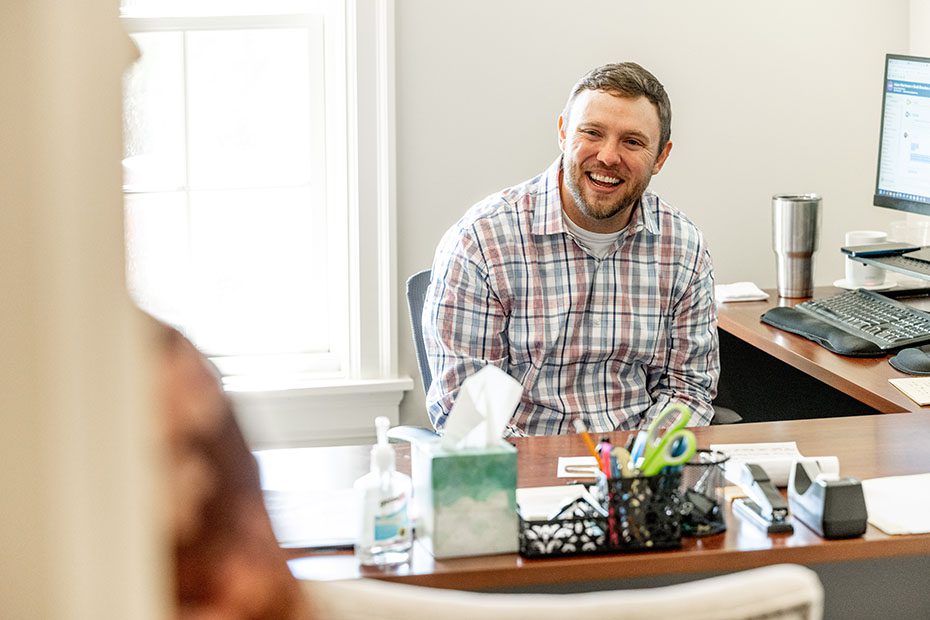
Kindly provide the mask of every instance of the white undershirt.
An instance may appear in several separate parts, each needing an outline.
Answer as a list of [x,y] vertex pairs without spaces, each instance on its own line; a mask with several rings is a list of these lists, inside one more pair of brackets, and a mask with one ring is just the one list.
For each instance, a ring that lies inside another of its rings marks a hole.
[[573,222],[563,209],[562,214],[563,223],[571,235],[582,248],[596,258],[603,259],[615,242],[625,231],[626,227],[617,232],[607,233],[598,233],[586,230]]

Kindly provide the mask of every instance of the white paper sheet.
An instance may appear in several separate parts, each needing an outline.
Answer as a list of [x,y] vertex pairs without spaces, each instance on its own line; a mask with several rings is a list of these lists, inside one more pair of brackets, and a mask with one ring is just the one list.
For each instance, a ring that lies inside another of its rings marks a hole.
[[822,472],[829,475],[839,475],[839,462],[835,456],[804,457],[799,451],[795,442],[765,442],[761,443],[725,444],[710,444],[710,449],[727,454],[730,458],[726,465],[726,478],[737,485],[740,478],[736,470],[745,462],[759,464],[765,471],[774,485],[783,487],[787,486],[791,468],[795,461],[802,459],[809,460],[816,460]]
[[526,520],[549,520],[558,509],[584,496],[586,492],[584,485],[580,484],[570,484],[572,485],[553,486],[516,489],[516,500],[521,516]]
[[930,533],[930,473],[913,475],[876,478],[862,481],[869,523],[890,535]]

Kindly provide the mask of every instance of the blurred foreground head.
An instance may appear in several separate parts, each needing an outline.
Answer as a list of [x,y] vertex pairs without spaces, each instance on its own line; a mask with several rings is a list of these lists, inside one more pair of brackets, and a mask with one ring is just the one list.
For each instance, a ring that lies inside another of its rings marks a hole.
[[175,589],[179,619],[294,619],[307,617],[296,580],[290,573],[264,507],[257,466],[239,430],[215,370],[187,339],[175,330],[161,325],[157,326],[159,354],[156,386],[159,412],[164,430],[168,476],[168,516],[175,561]]

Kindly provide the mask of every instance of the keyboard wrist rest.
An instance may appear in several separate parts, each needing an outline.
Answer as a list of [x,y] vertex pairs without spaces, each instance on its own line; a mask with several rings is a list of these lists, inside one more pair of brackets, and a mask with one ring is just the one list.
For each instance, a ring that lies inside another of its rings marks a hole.
[[822,346],[831,352],[850,357],[878,357],[887,355],[889,351],[883,350],[875,344],[858,336],[849,333],[817,318],[788,307],[777,307],[766,311],[761,317],[762,322],[782,330],[802,336]]

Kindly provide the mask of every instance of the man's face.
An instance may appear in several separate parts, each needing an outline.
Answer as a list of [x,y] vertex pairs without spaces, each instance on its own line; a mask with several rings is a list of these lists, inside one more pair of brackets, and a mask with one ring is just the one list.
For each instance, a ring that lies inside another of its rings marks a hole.
[[581,227],[594,232],[613,232],[621,230],[630,222],[633,208],[649,184],[651,177],[660,171],[671,149],[671,141],[659,152],[660,129],[658,113],[654,105],[645,97],[631,98],[617,96],[606,92],[586,90],[578,94],[570,107],[567,118],[559,116],[559,142],[563,157],[561,196],[564,208],[572,220]]

